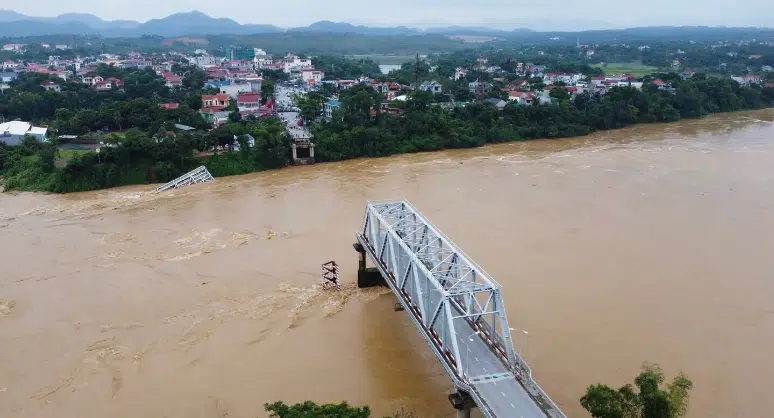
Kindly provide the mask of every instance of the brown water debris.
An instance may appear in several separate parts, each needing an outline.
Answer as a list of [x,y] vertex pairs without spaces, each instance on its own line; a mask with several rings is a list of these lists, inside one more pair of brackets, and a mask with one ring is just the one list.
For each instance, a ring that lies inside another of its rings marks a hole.
[[0,317],[9,316],[16,305],[16,302],[13,300],[6,300],[0,299]]

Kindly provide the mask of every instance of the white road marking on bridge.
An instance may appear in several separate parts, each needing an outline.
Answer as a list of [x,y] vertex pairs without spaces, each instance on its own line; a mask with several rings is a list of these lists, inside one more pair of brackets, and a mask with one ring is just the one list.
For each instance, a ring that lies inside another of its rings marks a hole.
[[505,393],[503,392],[500,393],[504,396],[502,397],[506,397]]
[[475,362],[479,362],[479,359],[476,357],[473,358],[477,361]]
[[486,372],[488,371],[486,369],[482,367],[483,371]]
[[515,406],[511,403],[509,403],[511,407],[515,409]]

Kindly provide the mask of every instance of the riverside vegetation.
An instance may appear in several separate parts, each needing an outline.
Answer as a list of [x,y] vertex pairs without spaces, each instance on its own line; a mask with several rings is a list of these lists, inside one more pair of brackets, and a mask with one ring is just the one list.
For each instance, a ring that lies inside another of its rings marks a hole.
[[[678,374],[665,388],[661,387],[665,380],[664,371],[656,364],[644,363],[639,375],[634,379],[636,388],[629,383],[616,390],[604,384],[595,384],[588,387],[585,394],[580,398],[581,405],[595,418],[683,418],[687,413],[690,394],[693,384],[684,374]],[[353,407],[344,402],[340,404],[328,404],[320,405],[308,401],[290,406],[280,402],[265,405],[265,410],[270,413],[271,418],[372,418],[370,407]],[[418,418],[414,413],[400,411],[388,418]]]
[[[228,123],[211,131],[198,113],[205,74],[192,67],[178,65],[172,70],[185,76],[182,88],[168,89],[162,78],[151,71],[124,70],[102,65],[96,71],[104,77],[119,77],[124,81],[125,89],[99,93],[78,83],[61,83],[61,92],[43,90],[40,84],[48,76],[35,73],[23,73],[0,97],[0,114],[7,120],[17,119],[47,123],[59,133],[89,135],[101,130],[100,138],[106,145],[98,152],[79,152],[63,160],[56,135],[43,144],[28,137],[21,146],[11,147],[0,144],[0,170],[6,190],[32,190],[64,193],[151,182],[166,182],[203,163],[217,177],[282,167],[288,164],[291,142],[277,118],[243,120],[237,111],[232,112]],[[403,102],[401,116],[371,111],[380,107],[383,97],[368,86],[361,85],[340,92],[341,109],[329,120],[323,119],[311,126],[316,142],[315,155],[319,162],[456,148],[466,148],[507,141],[582,136],[600,130],[616,129],[639,123],[670,122],[709,114],[774,106],[774,89],[740,85],[731,79],[700,74],[685,80],[673,73],[648,76],[642,90],[626,87],[614,87],[603,96],[585,93],[571,97],[565,87],[551,89],[552,104],[528,106],[508,104],[501,111],[487,101],[446,109],[433,103],[449,99],[421,91],[408,92],[410,100]],[[306,117],[314,119],[325,98],[323,91],[307,94],[299,104]],[[657,77],[670,84],[675,91],[664,91],[648,81]],[[179,109],[165,111],[157,104],[171,101],[181,104]],[[195,127],[195,132],[175,132],[175,123]],[[272,82],[265,82],[264,97],[272,94]],[[502,91],[495,89],[488,96],[501,97]],[[248,140],[248,133],[256,140],[252,147]],[[203,156],[200,152],[212,149],[216,152]]]

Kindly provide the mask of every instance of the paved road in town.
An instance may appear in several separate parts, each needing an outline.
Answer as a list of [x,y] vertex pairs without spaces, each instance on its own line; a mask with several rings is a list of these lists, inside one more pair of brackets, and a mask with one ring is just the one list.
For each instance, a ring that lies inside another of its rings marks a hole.
[[[288,122],[286,126],[288,133],[294,138],[311,138],[311,133],[304,127],[299,127],[297,123],[299,116],[298,112],[278,112],[279,116],[285,118]],[[293,93],[289,88],[277,85],[276,88],[276,97],[277,101],[276,106],[281,109],[294,106],[291,96]]]

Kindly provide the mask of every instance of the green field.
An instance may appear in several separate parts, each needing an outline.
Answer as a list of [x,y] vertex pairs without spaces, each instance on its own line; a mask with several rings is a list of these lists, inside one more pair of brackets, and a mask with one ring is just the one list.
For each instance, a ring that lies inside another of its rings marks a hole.
[[[355,59],[371,59],[378,64],[383,65],[398,65],[415,60],[415,56],[411,55],[350,55],[346,58]],[[419,58],[422,58],[421,54]]]
[[66,166],[69,161],[77,154],[83,154],[94,150],[84,149],[63,149],[61,148],[57,150],[58,155],[55,161],[55,167],[60,168]]
[[594,66],[602,69],[606,75],[619,74],[631,74],[636,77],[640,77],[658,71],[657,67],[648,66],[638,62],[633,62],[629,63],[611,63],[595,64]]

